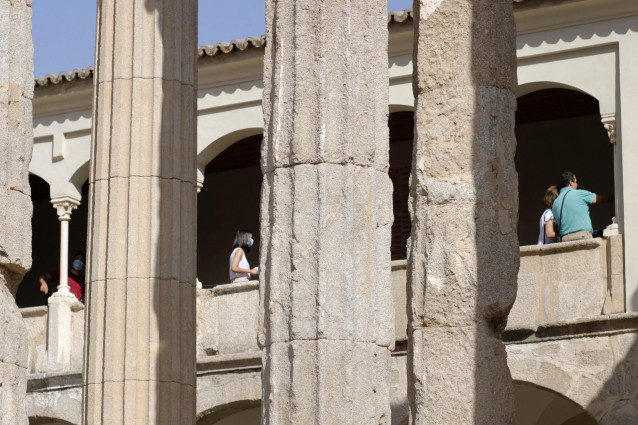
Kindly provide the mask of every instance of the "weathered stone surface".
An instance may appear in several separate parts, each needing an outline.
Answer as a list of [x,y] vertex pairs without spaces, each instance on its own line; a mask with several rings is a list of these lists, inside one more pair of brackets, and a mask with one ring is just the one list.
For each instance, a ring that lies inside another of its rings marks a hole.
[[265,119],[265,132],[277,136],[262,147],[262,167],[266,173],[276,168],[302,164],[332,163],[370,166],[387,172],[389,158],[387,116],[388,112],[387,27],[387,15],[381,4],[367,0],[356,0],[350,5],[337,2],[293,1],[267,1],[267,16],[268,20],[266,58],[264,62],[265,100],[263,104]]
[[84,378],[84,423],[125,424],[195,423],[195,332],[196,138],[196,60],[192,53],[196,50],[197,2],[193,0],[152,3],[141,1],[106,0],[100,3],[96,67],[96,88],[90,185],[91,201],[89,223],[87,334]]
[[392,291],[389,248],[392,219],[392,185],[387,173],[389,156],[387,119],[388,109],[387,24],[386,3],[363,0],[344,2],[269,0],[267,4],[267,46],[264,73],[264,141],[262,146],[261,263],[261,324],[260,343],[263,348],[263,424],[386,424],[390,423],[389,357],[394,338]]
[[511,91],[515,84],[515,28],[511,1],[420,0],[415,2],[415,154],[411,179],[410,208],[413,226],[409,249],[408,274],[409,361],[408,365],[410,410],[413,424],[511,424],[513,419],[513,389],[500,336],[516,294],[519,253],[516,231],[518,211],[517,175],[514,166],[514,115],[516,100]]
[[[493,332],[485,326],[468,326],[451,328],[429,327],[413,331],[411,350],[408,354],[408,363],[412,369],[423,372],[414,376],[411,389],[417,396],[419,403],[413,404],[410,398],[411,417],[418,423],[444,423],[455,424],[472,423],[481,424],[513,424],[513,409],[484,409],[496,399],[504,406],[512,404],[514,395],[509,386],[502,383],[512,380],[507,366],[505,349],[500,339],[494,337]],[[441,399],[446,400],[446,404],[442,404]]]
[[[333,424],[337,423],[366,424],[390,424],[389,398],[390,388],[390,357],[386,354],[387,348],[372,344],[357,342],[322,339],[316,340],[299,340],[281,343],[274,343],[264,349],[263,392],[269,396],[263,398],[265,424],[296,423],[309,423]],[[335,365],[339,365],[339,370],[335,370]]]
[[31,223],[32,207],[28,177],[28,169],[33,144],[32,129],[33,67],[33,48],[31,34],[31,0],[0,0],[0,425],[27,424],[27,418],[25,408],[26,380],[28,357],[27,334],[23,319],[15,303],[14,297],[23,276],[31,267]]
[[[595,334],[580,338],[568,338],[555,341],[539,341],[535,343],[511,344],[507,346],[508,363],[514,379],[520,382],[528,382],[562,395],[582,407],[600,424],[627,424],[635,422],[638,403],[638,334],[618,328],[615,333]],[[610,316],[612,325],[614,316]],[[618,320],[619,327],[622,322]]]
[[27,330],[13,296],[9,291],[9,286],[17,284],[23,276],[7,271],[7,268],[0,267],[0,425],[8,425],[27,424],[27,418],[25,408],[26,382],[28,361],[28,351]]

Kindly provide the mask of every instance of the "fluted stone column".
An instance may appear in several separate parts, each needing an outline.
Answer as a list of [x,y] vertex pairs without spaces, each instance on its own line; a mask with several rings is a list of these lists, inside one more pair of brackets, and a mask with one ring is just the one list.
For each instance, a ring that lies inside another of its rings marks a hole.
[[31,268],[31,228],[32,206],[28,176],[28,169],[33,145],[32,126],[33,70],[33,48],[31,34],[31,0],[0,0],[0,425],[27,424],[25,405],[28,348],[25,324],[15,301],[15,295],[23,276]]
[[90,181],[88,256],[87,324],[84,381],[84,424],[193,424],[195,411],[195,289],[196,187],[196,70],[197,0],[100,0],[98,4],[97,48]]
[[516,83],[515,26],[511,0],[415,0],[415,59],[416,134],[411,186],[410,208],[413,222],[408,268],[409,359],[408,363],[410,412],[414,425],[504,425],[513,423],[513,386],[501,337],[516,291],[519,251],[516,233],[518,209],[517,178],[514,163],[514,115],[516,100],[511,90]]
[[262,153],[263,186],[261,212],[261,305],[263,360],[263,424],[390,424],[389,381],[390,346],[394,343],[393,310],[390,275],[390,235],[392,220],[392,187],[388,174],[388,92],[386,3],[372,0],[332,1],[268,0],[264,100],[265,126]]

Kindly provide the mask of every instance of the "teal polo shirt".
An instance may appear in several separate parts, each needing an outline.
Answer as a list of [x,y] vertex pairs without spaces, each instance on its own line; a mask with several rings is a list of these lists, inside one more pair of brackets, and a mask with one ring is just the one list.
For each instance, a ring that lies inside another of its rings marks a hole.
[[[595,201],[596,194],[585,190],[575,189],[568,187],[561,188],[558,198],[554,202],[552,206],[552,212],[560,227],[560,236],[562,236],[579,231],[584,231],[593,232],[589,210],[589,206]],[[562,207],[562,214],[564,217],[561,216],[561,205]]]

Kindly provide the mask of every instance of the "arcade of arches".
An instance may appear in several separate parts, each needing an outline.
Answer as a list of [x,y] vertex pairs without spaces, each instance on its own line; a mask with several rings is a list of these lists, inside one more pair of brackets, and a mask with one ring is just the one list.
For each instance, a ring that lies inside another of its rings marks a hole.
[[[583,93],[565,89],[545,89],[519,97],[516,119],[517,150],[515,160],[519,178],[519,240],[521,245],[535,245],[538,235],[538,220],[544,208],[543,197],[545,188],[556,183],[561,171],[572,170],[578,177],[581,188],[598,193],[614,193],[613,147],[602,124],[596,99]],[[249,263],[256,266],[259,261],[259,204],[261,187],[260,150],[262,135],[257,134],[235,142],[211,161],[206,167],[204,185],[198,197],[198,277],[205,288],[228,282],[228,258],[236,229],[246,229],[254,231],[255,247],[248,255]],[[392,112],[389,117],[390,141],[390,176],[394,186],[393,199],[394,220],[391,245],[392,260],[401,260],[407,258],[406,245],[411,226],[408,205],[413,133],[413,111]],[[45,296],[39,292],[37,279],[40,274],[58,268],[59,234],[57,217],[50,203],[48,184],[38,176],[30,175],[34,204],[33,231],[33,268],[25,277],[17,296],[18,306],[25,307],[46,304]],[[83,201],[73,213],[70,228],[69,250],[71,254],[84,250],[86,238],[87,202]],[[591,208],[592,221],[595,229],[605,229],[614,215],[614,205],[610,203]],[[83,200],[88,200],[88,183],[82,189]]]
[[[253,232],[255,243],[254,248],[247,255],[250,265],[257,265],[259,260],[259,204],[261,187],[260,152],[262,135],[254,135],[235,142],[211,161],[206,167],[204,185],[198,198],[198,277],[204,287],[208,287],[228,282],[229,257],[235,232],[239,229],[246,229]],[[409,195],[409,177],[411,169],[413,114],[410,110],[390,114],[389,122],[390,136],[390,168],[389,173],[394,186],[393,200],[394,214],[391,251],[393,260],[401,260],[407,257],[406,245],[410,232],[410,218],[407,206]]]

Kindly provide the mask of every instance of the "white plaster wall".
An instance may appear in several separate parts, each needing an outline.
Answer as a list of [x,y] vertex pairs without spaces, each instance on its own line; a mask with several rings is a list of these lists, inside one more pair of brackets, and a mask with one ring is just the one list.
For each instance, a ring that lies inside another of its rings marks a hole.
[[638,253],[638,216],[632,213],[638,206],[638,198],[635,194],[638,187],[638,147],[632,141],[638,138],[638,120],[624,117],[635,117],[638,113],[638,78],[636,72],[638,63],[638,2],[634,0],[588,0],[547,6],[540,5],[520,8],[517,17],[518,34],[517,43],[517,52],[519,63],[519,95],[542,88],[565,87],[576,88],[599,99],[601,114],[616,114],[615,176],[616,184],[616,207],[621,231],[625,236],[625,254],[627,307],[629,311],[638,311],[638,262],[631,261]]

